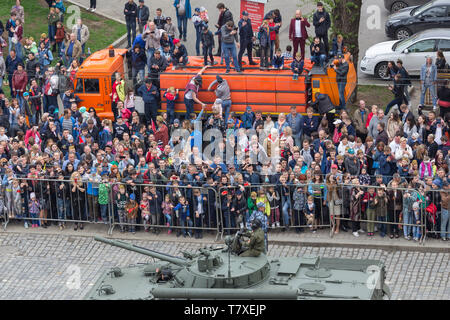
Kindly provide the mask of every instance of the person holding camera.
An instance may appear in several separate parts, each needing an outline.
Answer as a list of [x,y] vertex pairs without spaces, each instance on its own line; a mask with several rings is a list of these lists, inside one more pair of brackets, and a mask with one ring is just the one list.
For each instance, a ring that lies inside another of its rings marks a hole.
[[316,65],[321,65],[319,66],[323,67],[327,57],[326,54],[326,50],[324,45],[325,44],[321,42],[320,37],[315,36],[313,43],[310,46],[311,61]]
[[160,41],[162,34],[163,30],[157,29],[155,24],[153,21],[149,21],[147,25],[144,30],[142,37],[143,39],[146,43],[145,47],[147,51],[147,65],[150,73],[151,71],[151,59],[153,56],[156,50],[162,51],[161,50],[161,46]]

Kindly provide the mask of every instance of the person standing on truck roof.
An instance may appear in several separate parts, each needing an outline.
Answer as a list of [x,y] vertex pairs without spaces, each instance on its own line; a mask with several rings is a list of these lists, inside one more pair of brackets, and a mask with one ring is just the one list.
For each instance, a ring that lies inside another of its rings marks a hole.
[[207,59],[209,55],[210,61],[210,65],[214,65],[215,63],[213,55],[213,49],[215,46],[213,33],[208,29],[208,25],[207,24],[203,26],[202,31],[202,41],[201,41],[203,49],[204,61],[204,66],[208,65],[207,64]]
[[[131,45],[134,41],[136,37],[136,30],[137,12],[138,8],[136,4],[133,0],[129,0],[125,5],[124,12],[126,22],[127,30],[127,38],[128,44],[127,48],[131,47]],[[132,39],[131,37],[132,34]]]
[[182,41],[186,41],[187,27],[187,20],[192,18],[191,17],[191,9],[190,0],[175,0],[173,4],[176,9],[176,13],[178,24],[178,29],[180,34],[179,36],[184,40]]
[[229,21],[221,28],[221,32],[222,50],[224,55],[226,66],[226,73],[230,73],[230,53],[234,63],[235,69],[238,73],[242,73],[237,59],[236,49],[236,44],[238,48],[241,46],[238,41],[237,28],[235,28],[233,21]]
[[250,66],[251,65],[258,65],[253,60],[252,56],[252,52],[253,42],[255,38],[253,34],[251,19],[248,18],[249,15],[247,11],[242,11],[242,19],[238,22],[240,41],[240,49],[238,54],[238,58],[239,64],[242,70],[242,57],[246,49]]
[[144,4],[144,0],[139,0],[139,5],[137,8],[137,17],[136,17],[138,25],[139,31],[139,33],[143,34],[143,30],[149,19],[150,14],[149,12],[149,8],[145,5]]
[[319,40],[323,41],[324,47],[325,45],[325,51],[327,55],[329,51],[328,38],[328,29],[329,29],[331,25],[331,21],[329,13],[324,9],[323,3],[319,1],[317,4],[317,11],[314,13],[313,18],[313,24],[315,28],[315,33]]
[[221,29],[228,21],[232,21],[233,23],[233,16],[230,10],[228,8],[227,9],[223,3],[218,3],[217,8],[220,12],[217,24],[215,26],[218,30],[216,34],[218,35],[218,44],[219,42],[218,50],[215,56],[222,56],[222,38]]
[[219,75],[217,75],[215,80],[209,85],[208,90],[208,91],[212,91],[213,86],[217,85],[216,89],[215,90],[216,98],[222,100],[222,109],[224,110],[225,114],[225,123],[227,123],[232,103],[231,97],[231,93],[230,88],[228,82]]
[[161,40],[162,31],[156,28],[155,22],[149,21],[143,32],[143,38],[146,42],[147,60],[148,71],[151,72],[150,69],[150,61],[153,55],[156,50],[160,50],[161,52],[160,38]]
[[294,50],[293,55],[295,57],[298,50],[298,46],[300,45],[301,55],[301,59],[304,60],[305,58],[305,43],[308,36],[306,28],[311,26],[310,25],[306,18],[302,17],[302,13],[301,10],[296,10],[295,18],[291,19],[289,31],[289,38],[293,43]]
[[152,119],[154,123],[156,123],[157,111],[158,107],[157,104],[158,90],[154,84],[153,84],[151,79],[147,79],[145,83],[138,89],[138,93],[142,98],[144,102],[144,109],[146,121],[147,125],[151,123]]
[[198,92],[202,85],[202,78],[201,76],[203,73],[208,67],[209,66],[205,66],[193,77],[190,80],[185,89],[184,100],[186,107],[186,119],[189,119],[191,113],[194,113],[194,101],[202,106],[202,108],[206,107],[206,104],[205,104],[199,100],[197,96]]
[[343,55],[339,55],[338,57],[338,61],[339,63],[337,67],[334,63],[332,66],[333,68],[336,72],[336,80],[338,87],[340,105],[339,103],[338,109],[344,109],[346,105],[345,93],[345,89],[347,82],[347,76],[349,69],[349,65],[346,61]]

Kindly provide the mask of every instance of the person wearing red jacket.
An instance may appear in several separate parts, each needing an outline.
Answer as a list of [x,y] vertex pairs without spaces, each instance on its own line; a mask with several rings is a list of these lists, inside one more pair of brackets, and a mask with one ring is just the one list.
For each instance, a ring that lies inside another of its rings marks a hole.
[[13,74],[12,81],[12,87],[14,95],[18,98],[20,105],[22,109],[23,101],[23,94],[26,90],[26,87],[28,82],[28,78],[27,73],[24,69],[24,67],[22,63],[18,64],[17,69]]
[[304,60],[305,58],[305,43],[308,36],[306,28],[311,26],[310,25],[306,18],[302,17],[301,10],[296,10],[295,18],[291,19],[289,31],[289,39],[293,42],[293,46],[294,50],[293,54],[294,58],[298,50],[298,46],[300,45],[301,55],[301,59]]

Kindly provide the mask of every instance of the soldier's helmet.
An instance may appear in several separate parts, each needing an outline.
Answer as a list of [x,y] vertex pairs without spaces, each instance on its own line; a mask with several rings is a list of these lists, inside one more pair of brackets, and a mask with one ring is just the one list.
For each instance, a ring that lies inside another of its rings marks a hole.
[[256,229],[261,228],[262,224],[260,219],[254,219],[252,222],[251,226],[252,230],[258,230]]

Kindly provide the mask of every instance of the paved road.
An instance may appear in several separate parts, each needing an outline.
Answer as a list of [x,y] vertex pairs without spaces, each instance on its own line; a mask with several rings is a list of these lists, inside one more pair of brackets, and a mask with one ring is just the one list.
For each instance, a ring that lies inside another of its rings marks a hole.
[[[99,276],[104,270],[114,266],[123,266],[139,262],[144,263],[150,261],[148,257],[93,241],[92,237],[68,236],[63,234],[11,233],[0,233],[0,299],[80,299],[88,292]],[[379,259],[384,261],[387,267],[387,280],[393,293],[393,299],[428,299],[433,300],[450,299],[450,270],[448,253],[430,253],[401,250],[366,249],[358,248],[291,246],[276,245],[269,245],[269,255],[274,256],[300,256],[305,254],[318,255],[326,257],[359,258]],[[132,240],[134,244],[175,255],[179,254],[182,250],[192,251],[204,245],[200,243],[138,240]],[[76,279],[78,269],[80,273],[80,286],[76,289],[76,282],[70,280]]]

